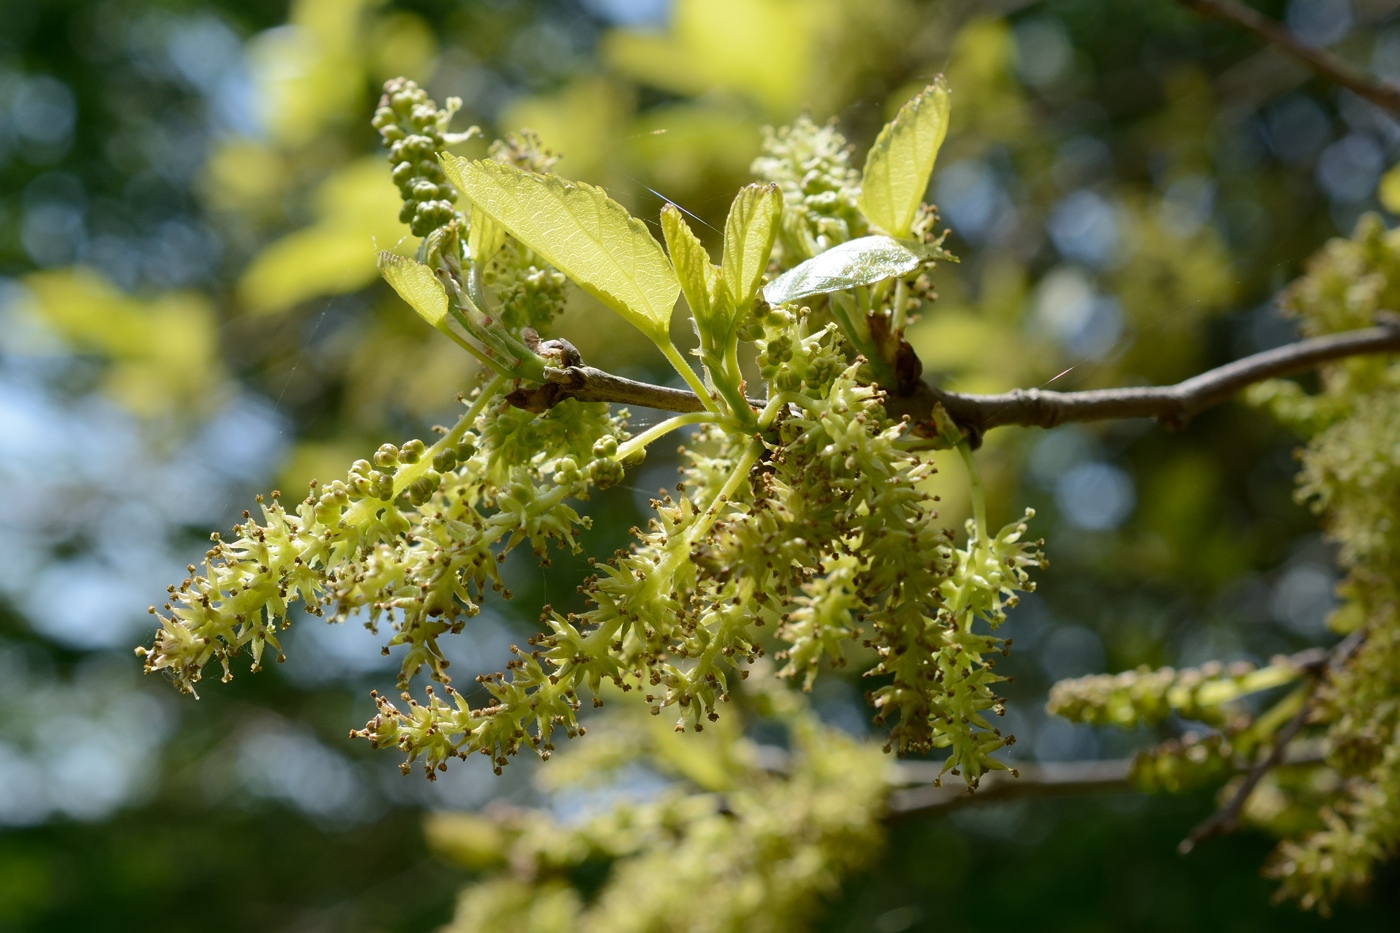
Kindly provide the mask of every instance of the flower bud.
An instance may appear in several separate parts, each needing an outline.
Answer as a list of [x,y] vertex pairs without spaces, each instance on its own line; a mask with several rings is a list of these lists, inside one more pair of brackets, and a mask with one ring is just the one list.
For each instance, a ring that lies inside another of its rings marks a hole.
[[604,435],[595,442],[593,446],[593,453],[595,457],[604,458],[611,458],[616,455],[618,447],[617,439],[612,435]]
[[610,459],[598,459],[591,463],[589,469],[590,478],[595,486],[600,489],[607,489],[619,483],[625,474],[625,469],[620,463]]

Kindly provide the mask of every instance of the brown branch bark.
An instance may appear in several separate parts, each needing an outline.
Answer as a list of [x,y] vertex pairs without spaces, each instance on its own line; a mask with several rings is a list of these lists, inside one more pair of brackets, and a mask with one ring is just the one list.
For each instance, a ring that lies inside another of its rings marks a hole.
[[1400,87],[1377,79],[1347,63],[1326,50],[1305,44],[1274,20],[1235,0],[1176,0],[1182,5],[1204,16],[1225,21],[1246,31],[1301,63],[1323,79],[1344,87],[1400,118]]
[[1068,422],[1111,420],[1148,417],[1178,429],[1198,413],[1224,401],[1253,383],[1314,368],[1320,364],[1360,354],[1400,352],[1400,326],[1386,325],[1311,338],[1249,356],[1172,385],[1161,387],[1131,387],[1063,393],[1036,389],[1020,389],[1000,395],[967,395],[928,387],[929,400],[941,403],[955,422],[977,435],[995,426],[1016,425],[1050,428]]
[[[1065,423],[1151,417],[1170,427],[1180,427],[1201,411],[1222,402],[1253,383],[1310,369],[1325,363],[1357,355],[1400,352],[1400,322],[1387,322],[1375,327],[1306,339],[1244,358],[1167,387],[1136,387],[1070,392],[1022,389],[995,395],[976,395],[952,392],[921,383],[911,395],[887,399],[886,408],[896,416],[907,415],[917,424],[929,422],[935,404],[940,404],[976,445],[985,431],[998,426],[1013,425],[1049,428]],[[547,384],[515,393],[511,403],[540,412],[565,398],[630,404],[676,412],[702,411],[700,400],[689,391],[628,380],[582,364],[547,370]],[[763,400],[749,400],[758,407]]]
[[507,396],[507,401],[518,407],[538,413],[546,410],[566,398],[574,398],[586,402],[605,402],[636,405],[661,410],[685,413],[702,411],[705,407],[692,391],[648,384],[625,378],[585,365],[546,369],[546,383],[540,386],[516,390]]

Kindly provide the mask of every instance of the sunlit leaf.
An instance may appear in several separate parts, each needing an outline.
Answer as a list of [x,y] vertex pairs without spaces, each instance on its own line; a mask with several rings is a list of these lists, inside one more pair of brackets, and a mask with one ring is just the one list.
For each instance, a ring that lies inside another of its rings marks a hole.
[[920,255],[907,245],[888,236],[872,235],[841,244],[789,270],[763,288],[763,295],[770,304],[776,305],[808,297],[876,283],[886,279],[911,273],[923,261]]
[[667,340],[670,316],[680,290],[676,274],[662,249],[644,225],[597,187],[565,180],[557,176],[533,174],[493,160],[473,161],[448,154],[441,159],[444,172],[477,209],[491,216],[506,230],[588,292],[659,343]]
[[415,260],[386,251],[380,251],[378,258],[378,267],[383,277],[406,302],[426,321],[437,329],[446,331],[449,311],[448,298],[441,284],[427,266]]
[[474,211],[469,223],[468,234],[468,248],[473,262],[483,266],[504,246],[506,231],[484,211]]
[[736,309],[747,308],[757,292],[769,260],[777,230],[777,221],[782,209],[782,196],[777,184],[762,185],[752,184],[743,188],[733,202],[726,223],[722,267],[726,283]]
[[715,282],[715,271],[707,252],[684,219],[680,210],[668,202],[661,211],[661,226],[671,260],[679,279],[680,287],[697,321],[708,321],[712,308],[712,298]]
[[859,207],[873,225],[896,237],[907,236],[927,188],[937,155],[946,134],[950,106],[948,86],[940,75],[935,81],[903,106],[893,120],[883,128],[867,155],[863,173]]

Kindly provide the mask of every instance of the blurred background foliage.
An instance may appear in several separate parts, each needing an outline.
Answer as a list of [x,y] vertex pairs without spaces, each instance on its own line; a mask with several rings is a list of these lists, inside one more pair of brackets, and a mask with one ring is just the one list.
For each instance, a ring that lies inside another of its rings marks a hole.
[[[0,930],[426,930],[445,922],[468,871],[429,850],[424,811],[471,810],[497,798],[571,814],[580,804],[522,763],[498,779],[472,761],[430,785],[344,736],[372,713],[368,689],[392,687],[392,662],[361,627],[300,623],[279,669],[207,689],[197,705],[140,676],[131,646],[146,637],[146,608],[263,489],[336,476],[383,441],[423,435],[471,382],[471,364],[376,282],[373,250],[406,242],[370,116],[382,80],[401,73],[465,104],[459,120],[487,133],[458,150],[478,155],[494,135],[529,126],[563,156],[557,171],[601,184],[643,218],[669,199],[716,226],[757,150],[761,127],[811,112],[863,147],[896,106],[940,71],[954,88],[953,124],[931,187],[961,262],[939,270],[937,302],[910,336],[930,373],[951,389],[1070,388],[1170,381],[1295,336],[1272,302],[1313,250],[1369,210],[1400,209],[1400,124],[1225,26],[1196,19],[1170,0],[936,0],[0,0],[0,699]],[[993,432],[985,449],[994,524],[1033,504],[1053,567],[1011,619],[1013,759],[1050,761],[1120,756],[1145,739],[1051,721],[1040,707],[1054,679],[1136,666],[1257,659],[1323,642],[1336,571],[1311,516],[1292,501],[1293,438],[1239,403],[1209,413],[1179,434],[1141,423]],[[1019,803],[898,827],[879,865],[845,886],[823,929],[1314,929],[1318,918],[1268,904],[1269,885],[1256,875],[1269,841],[1247,836],[1212,843],[1183,861],[1173,845],[1212,806],[1209,798]],[[1400,4],[1387,0],[1269,0],[1256,5],[1303,37],[1387,78],[1400,78]],[[549,572],[511,561],[516,602],[487,609],[451,648],[459,670],[495,671],[543,601],[572,592],[579,563],[561,560]],[[597,366],[664,379],[640,338],[597,325],[581,296],[558,328]],[[593,504],[595,554],[622,543],[674,466],[659,458]],[[869,730],[858,677],[820,681],[812,702],[823,720],[862,736]],[[1332,924],[1391,930],[1400,900],[1393,866],[1365,902],[1343,904]],[[945,517],[957,528],[965,505],[957,462],[946,460]]]

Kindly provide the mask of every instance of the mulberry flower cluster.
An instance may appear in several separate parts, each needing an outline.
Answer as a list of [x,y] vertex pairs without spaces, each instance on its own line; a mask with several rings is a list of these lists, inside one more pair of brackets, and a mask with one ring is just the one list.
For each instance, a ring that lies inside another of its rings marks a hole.
[[779,237],[787,264],[792,265],[866,232],[868,224],[856,205],[862,177],[852,164],[853,149],[833,123],[818,125],[804,113],[789,127],[764,127],[763,154],[754,160],[751,169],[756,176],[779,183],[784,199],[784,216]]
[[[1400,852],[1400,360],[1382,356],[1337,362],[1322,370],[1319,393],[1309,396],[1260,388],[1260,397],[1273,399],[1275,411],[1310,437],[1301,457],[1298,497],[1320,512],[1329,535],[1338,543],[1344,578],[1337,591],[1342,600],[1329,622],[1334,631],[1350,635],[1357,647],[1330,668],[1320,686],[1315,722],[1325,728],[1328,764],[1341,780],[1327,793],[1293,792],[1294,805],[1313,809],[1310,830],[1282,842],[1269,867],[1286,892],[1305,905],[1326,909],[1338,896],[1368,884],[1375,864]],[[1307,274],[1290,288],[1285,303],[1310,336],[1372,325],[1400,306],[1400,231],[1387,231],[1378,216],[1363,216],[1351,238],[1331,241],[1310,264]]]
[[389,149],[388,158],[392,165],[391,176],[404,202],[399,217],[416,236],[423,237],[452,221],[456,215],[455,203],[458,194],[440,169],[436,156],[447,144],[474,135],[474,129],[463,134],[448,134],[448,126],[453,115],[460,106],[460,100],[450,99],[447,109],[439,109],[422,88],[405,78],[396,78],[387,82],[372,123]]
[[[431,777],[455,758],[484,753],[498,770],[523,748],[548,757],[558,734],[580,735],[579,707],[613,689],[637,694],[655,716],[669,711],[677,730],[703,732],[764,655],[777,650],[784,676],[809,687],[824,663],[844,664],[846,648],[859,642],[875,653],[869,700],[900,755],[948,749],[945,768],[975,786],[1011,739],[993,724],[1002,709],[994,660],[1009,648],[993,633],[1042,558],[1021,521],[989,535],[980,505],[963,548],[941,524],[925,484],[935,467],[905,422],[888,416],[859,340],[906,295],[878,277],[851,285],[840,316],[796,302],[771,306],[757,295],[775,237],[795,237],[778,269],[866,232],[870,225],[855,206],[860,182],[839,133],[806,120],[770,135],[761,168],[772,184],[742,191],[726,234],[725,266],[708,268],[703,249],[670,215],[667,240],[690,281],[707,383],[702,385],[673,349],[668,357],[702,394],[705,411],[672,419],[629,441],[623,412],[569,398],[513,408],[536,392],[527,382],[572,359],[539,340],[563,303],[564,275],[543,260],[553,243],[519,240],[478,205],[460,215],[438,159],[454,104],[441,111],[412,81],[389,81],[374,122],[386,141],[410,227],[426,240],[420,263],[388,256],[385,275],[423,315],[496,370],[455,425],[433,443],[387,444],[289,511],[275,495],[211,550],[165,605],[145,665],[192,691],[211,660],[225,669],[246,649],[256,666],[289,622],[289,606],[300,599],[311,613],[387,627],[386,651],[401,650],[400,689],[424,668],[436,683],[422,698],[377,696],[378,712],[356,735],[401,752]],[[462,632],[488,590],[505,590],[497,566],[506,553],[526,542],[543,563],[551,540],[577,552],[589,523],[573,505],[595,488],[615,484],[648,444],[681,424],[698,424],[675,496],[654,500],[655,516],[629,549],[599,562],[582,588],[590,606],[573,614],[545,608],[541,632],[517,648],[505,671],[478,679],[489,700],[476,706],[452,685],[440,639]],[[549,187],[550,156],[532,136],[495,144],[488,179],[538,179],[547,198],[600,199],[592,190]],[[748,404],[737,352],[740,342],[752,344],[768,397],[760,412]],[[926,239],[932,211],[924,209],[916,233]]]
[[[1281,894],[1325,913],[1343,895],[1366,887],[1377,864],[1400,851],[1400,363],[1390,356],[1342,359],[1323,368],[1318,392],[1309,395],[1297,383],[1278,381],[1256,385],[1251,396],[1309,440],[1300,455],[1297,498],[1321,513],[1327,534],[1338,544],[1343,578],[1329,625],[1343,639],[1323,657],[1282,659],[1257,670],[1211,666],[1194,670],[1141,670],[1063,682],[1051,691],[1050,711],[1080,722],[1131,727],[1156,724],[1173,715],[1214,728],[1209,735],[1186,734],[1138,755],[1132,772],[1140,788],[1173,792],[1217,784],[1239,771],[1258,771],[1224,785],[1223,795],[1248,794],[1230,805],[1244,820],[1283,837],[1265,871],[1281,882]],[[1385,323],[1400,301],[1400,231],[1386,231],[1378,217],[1366,216],[1350,239],[1334,239],[1310,262],[1307,274],[1290,287],[1283,303],[1310,337]],[[1292,687],[1255,714],[1235,700],[1287,685]]]

